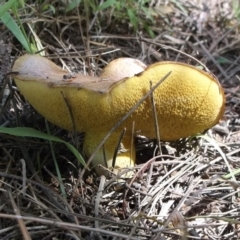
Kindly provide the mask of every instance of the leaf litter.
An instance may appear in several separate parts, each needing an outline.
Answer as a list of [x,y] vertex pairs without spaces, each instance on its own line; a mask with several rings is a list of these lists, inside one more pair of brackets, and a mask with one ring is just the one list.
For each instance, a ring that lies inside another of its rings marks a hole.
[[[19,137],[1,134],[0,188],[1,192],[0,203],[0,233],[1,239],[154,239],[238,239],[240,235],[240,221],[239,217],[240,205],[239,191],[240,145],[240,95],[239,91],[240,67],[240,50],[239,39],[240,21],[236,6],[229,0],[195,1],[151,1],[147,5],[155,21],[152,27],[156,37],[151,40],[140,26],[140,35],[152,42],[143,42],[126,21],[116,21],[108,10],[99,12],[97,17],[88,19],[88,24],[81,21],[77,12],[73,12],[71,16],[61,14],[61,6],[59,6],[60,15],[53,19],[51,11],[43,12],[37,20],[31,10],[26,7],[20,18],[31,23],[43,46],[47,46],[47,57],[75,72],[82,72],[97,76],[105,64],[115,58],[125,56],[137,58],[148,64],[162,60],[180,61],[199,65],[181,52],[193,56],[215,74],[225,89],[226,99],[226,109],[224,117],[219,124],[209,130],[206,134],[214,143],[203,138],[182,139],[173,143],[161,142],[161,155],[156,141],[139,135],[135,138],[138,164],[134,169],[134,177],[126,180],[120,176],[97,177],[93,171],[82,174],[83,168],[65,145],[55,142],[53,147],[62,177],[60,183],[54,165],[49,142],[43,139]],[[10,49],[8,41],[10,33],[0,22],[3,32],[0,36],[0,57],[1,83],[1,127],[30,127],[47,133],[45,120],[26,103],[7,74],[15,57],[25,52],[12,37]],[[71,144],[80,151],[85,134],[70,133],[49,123],[51,134]],[[67,196],[62,195],[60,187],[63,183]],[[172,48],[161,48],[159,44],[167,45]],[[87,24],[91,27],[90,32],[86,31]]]

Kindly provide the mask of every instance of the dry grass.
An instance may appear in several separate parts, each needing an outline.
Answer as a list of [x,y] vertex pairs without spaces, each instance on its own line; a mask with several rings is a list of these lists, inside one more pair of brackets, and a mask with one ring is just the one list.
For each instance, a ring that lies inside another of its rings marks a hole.
[[[61,4],[57,7],[58,14],[54,15],[49,11],[40,11],[38,6],[29,5],[20,15],[23,22],[31,23],[46,50],[47,56],[72,71],[81,71],[90,74],[98,74],[107,62],[121,56],[128,56],[140,59],[148,64],[163,60],[171,60],[195,63],[180,51],[193,56],[202,62],[218,77],[226,92],[226,113],[220,123],[207,133],[216,142],[215,146],[203,139],[184,140],[173,143],[161,143],[162,154],[155,157],[156,143],[152,140],[136,138],[138,162],[133,179],[118,181],[117,177],[97,178],[93,172],[85,173],[82,178],[82,168],[64,145],[53,143],[54,154],[58,162],[63,183],[57,179],[50,144],[46,141],[11,137],[7,135],[1,135],[0,188],[0,235],[1,239],[112,239],[240,239],[240,209],[239,174],[227,175],[238,170],[240,166],[240,98],[239,85],[240,63],[240,19],[236,18],[230,0],[203,1],[171,0],[164,8],[152,0],[150,5],[158,13],[154,15],[155,23],[153,27],[156,38],[142,41],[127,22],[115,21],[111,11],[100,12],[96,15],[86,17],[86,11],[73,11],[70,15],[61,11]],[[18,93],[16,88],[7,75],[10,71],[13,59],[23,53],[21,46],[13,39],[7,29],[1,25],[0,41],[1,125],[6,127],[27,126],[46,132],[45,120],[29,106]],[[67,132],[49,124],[51,133],[73,144],[81,151],[82,135],[74,136]],[[62,195],[60,189],[61,184],[65,186],[66,196]],[[142,37],[148,38],[143,29],[140,29]],[[159,46],[160,43],[169,47]]]

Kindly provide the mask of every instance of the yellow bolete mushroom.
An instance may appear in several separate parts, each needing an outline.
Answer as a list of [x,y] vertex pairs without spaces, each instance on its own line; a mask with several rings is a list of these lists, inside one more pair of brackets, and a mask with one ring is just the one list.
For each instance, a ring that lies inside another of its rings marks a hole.
[[[19,90],[34,108],[51,122],[67,130],[73,130],[73,119],[77,131],[85,132],[84,151],[89,157],[108,132],[150,89],[150,81],[154,85],[170,72],[169,76],[154,92],[154,97],[161,140],[172,141],[199,133],[215,125],[224,114],[225,99],[223,91],[216,78],[211,74],[190,65],[176,62],[159,62],[147,67],[137,60],[137,71],[129,71],[128,67],[132,64],[119,64],[120,73],[124,72],[124,67],[128,73],[119,77],[114,75],[118,70],[113,63],[121,60],[115,60],[106,67],[100,77],[93,77],[77,74],[73,77],[52,62],[43,57],[32,55],[26,55],[17,59],[13,67],[14,79]],[[104,144],[105,154],[108,166],[111,167],[114,152],[123,128],[127,129],[122,141],[125,151],[119,153],[116,160],[116,167],[120,168],[134,165],[134,149],[130,152],[133,121],[135,123],[134,132],[150,138],[155,138],[155,133],[152,103],[149,97],[114,131]],[[103,151],[98,151],[93,160],[93,164],[104,164]]]

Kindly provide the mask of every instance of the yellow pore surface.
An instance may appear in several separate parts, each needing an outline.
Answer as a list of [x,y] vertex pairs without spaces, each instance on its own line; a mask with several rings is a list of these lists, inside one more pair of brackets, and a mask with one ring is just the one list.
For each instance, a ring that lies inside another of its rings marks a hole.
[[[102,94],[86,89],[79,89],[75,87],[53,87],[43,82],[34,81],[34,75],[32,80],[24,81],[14,77],[18,88],[23,95],[36,110],[50,121],[55,124],[65,129],[72,130],[72,120],[70,116],[68,106],[71,108],[76,126],[76,131],[89,131],[97,133],[103,133],[108,131],[150,90],[150,80],[153,86],[170,71],[170,75],[153,93],[156,106],[161,139],[169,141],[193,135],[211,127],[216,124],[223,114],[224,110],[225,100],[223,90],[213,76],[191,66],[174,62],[160,62],[150,66],[142,73],[137,76],[127,79],[115,86],[107,93]],[[130,134],[132,129],[132,123],[135,122],[135,132],[150,137],[155,137],[153,110],[149,96],[138,108],[119,128],[120,132],[124,126],[127,128],[127,134]]]

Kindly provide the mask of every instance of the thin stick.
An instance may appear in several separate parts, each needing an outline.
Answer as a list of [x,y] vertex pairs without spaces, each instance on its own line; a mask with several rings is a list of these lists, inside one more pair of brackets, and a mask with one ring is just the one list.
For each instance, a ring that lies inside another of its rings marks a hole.
[[[105,176],[101,176],[100,182],[98,190],[96,197],[94,208],[95,210],[95,217],[99,218],[99,208],[102,198],[102,194],[104,189],[104,185],[106,180],[106,177]],[[95,221],[95,228],[98,229],[100,228],[99,221],[97,218]],[[99,232],[96,232],[97,237],[101,240],[103,240],[103,239]]]
[[[20,218],[16,218],[17,221],[20,229],[22,233],[23,238],[26,240],[32,240],[32,239],[27,229],[23,219]],[[14,213],[17,215],[15,216],[21,216],[21,214],[15,202],[10,189],[9,189],[8,193],[10,201],[12,205]]]
[[[157,143],[158,149],[157,155],[162,155],[162,152],[160,140],[160,136],[159,127],[157,115],[156,107],[154,99],[154,93],[153,93],[149,96],[151,96],[151,99],[153,111],[155,126],[155,130]],[[163,167],[166,174],[167,172],[167,170],[166,165],[163,165]],[[150,89],[152,89],[152,83],[150,80]],[[151,163],[151,167],[153,166]]]
[[[120,145],[125,134],[126,130],[126,128],[124,128],[120,136],[116,147],[114,152],[112,164],[112,168],[114,169],[116,162],[117,155],[119,151],[120,147]],[[106,165],[107,167],[109,166],[107,165]]]
[[[154,93],[151,94],[151,99],[153,110],[154,117],[155,123],[155,128],[157,143],[159,150],[159,154],[162,155],[162,151],[160,141],[160,135],[158,121],[156,107],[154,99]],[[150,80],[150,89],[152,89],[152,83]]]
[[24,159],[20,159],[20,163],[22,164],[22,191],[24,197],[26,193],[26,163]]

